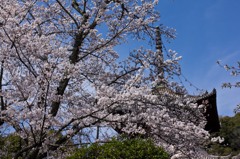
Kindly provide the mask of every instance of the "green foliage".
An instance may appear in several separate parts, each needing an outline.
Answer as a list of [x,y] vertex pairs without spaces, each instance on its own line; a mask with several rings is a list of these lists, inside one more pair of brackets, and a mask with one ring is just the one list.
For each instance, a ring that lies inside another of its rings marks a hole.
[[88,147],[83,147],[77,150],[72,156],[68,157],[68,159],[169,159],[169,156],[162,148],[155,146],[151,140],[147,140],[138,138],[134,139],[124,139],[119,141],[119,140],[114,139],[109,142],[104,144],[100,144],[96,143]]
[[21,149],[22,144],[22,140],[19,136],[12,134],[5,137],[1,137],[0,135],[0,159],[11,159],[13,158],[13,154],[19,150]]
[[227,156],[227,155],[231,154],[232,150],[229,146],[218,144],[220,143],[211,143],[211,145],[209,145],[208,152],[210,154],[223,156]]
[[208,149],[207,149],[210,154],[219,155],[230,155],[228,154],[236,155],[240,153],[240,113],[238,113],[233,117],[224,117],[220,118],[221,126],[220,132],[216,134],[212,134],[212,136],[220,136],[224,138],[224,142],[220,144],[221,143],[210,143],[212,144],[208,145]]
[[235,151],[240,152],[240,112],[233,117],[223,117],[221,120],[222,129],[220,131],[220,136],[222,136],[226,139],[225,140],[224,144],[229,145],[230,148],[235,152]]
[[[5,136],[1,136],[0,134],[0,159],[13,159],[15,154],[28,146],[28,140],[25,140],[20,137],[20,136],[13,133],[14,134],[9,134]],[[74,145],[74,143],[70,140],[66,142],[66,144],[67,146],[62,145],[59,149],[54,152],[53,153],[54,158],[61,158],[58,156],[61,156],[63,152],[71,152],[72,148],[73,147],[68,145]],[[35,151],[27,151],[24,153],[22,153],[18,159],[29,158],[34,158],[32,157],[28,157],[30,156],[37,152],[37,150]],[[63,135],[60,133],[56,135],[54,133],[57,131],[51,130],[47,132],[50,135],[54,135],[55,139],[54,137],[55,140],[59,140],[63,139]],[[53,137],[52,138],[53,140]],[[56,152],[57,151],[59,152]]]

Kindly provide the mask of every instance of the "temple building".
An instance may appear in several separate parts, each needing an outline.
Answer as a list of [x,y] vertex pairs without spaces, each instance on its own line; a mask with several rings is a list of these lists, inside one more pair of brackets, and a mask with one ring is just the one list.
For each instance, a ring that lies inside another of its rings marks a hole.
[[[220,128],[220,124],[218,115],[216,98],[217,94],[216,89],[213,89],[213,91],[209,93],[207,92],[201,95],[194,96],[189,94],[185,91],[179,90],[181,91],[178,91],[170,86],[168,80],[165,78],[164,73],[165,75],[164,68],[164,58],[162,48],[162,43],[161,39],[160,28],[157,27],[156,30],[156,51],[155,51],[153,64],[154,68],[155,68],[154,73],[157,77],[153,77],[153,78],[157,78],[157,83],[152,89],[152,93],[159,96],[164,97],[166,96],[166,100],[171,99],[176,100],[174,99],[179,99],[183,101],[189,101],[193,103],[197,103],[199,105],[203,105],[204,110],[203,115],[205,116],[206,120],[205,130],[206,130],[210,133],[218,132]],[[123,115],[127,112],[129,112],[132,110],[127,110],[120,108],[116,108],[113,113],[116,114]],[[123,133],[122,128],[125,127],[124,123],[121,123],[122,125],[114,128],[115,131],[119,133]],[[142,127],[143,127],[147,126],[143,123],[139,123]],[[147,130],[150,128],[146,127],[145,129]]]
[[218,115],[216,97],[217,99],[217,94],[216,89],[214,89],[209,93],[207,92],[201,95],[194,96],[192,95],[186,94],[179,92],[177,92],[168,87],[167,81],[164,76],[163,62],[164,62],[162,47],[162,43],[161,38],[160,29],[158,26],[156,29],[156,52],[155,56],[156,56],[155,64],[154,64],[157,70],[156,71],[158,75],[158,79],[159,83],[153,88],[153,93],[159,94],[159,95],[163,94],[174,98],[183,98],[186,100],[199,104],[203,104],[205,107],[204,115],[206,119],[207,122],[205,126],[205,130],[209,131],[210,133],[217,132],[218,132],[220,128],[220,124]]

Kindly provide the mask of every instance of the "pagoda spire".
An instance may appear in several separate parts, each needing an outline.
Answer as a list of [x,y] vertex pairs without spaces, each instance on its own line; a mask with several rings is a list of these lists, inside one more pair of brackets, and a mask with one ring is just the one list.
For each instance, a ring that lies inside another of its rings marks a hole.
[[164,70],[163,67],[164,61],[162,47],[162,43],[160,29],[159,27],[156,27],[156,45],[155,62],[155,67],[158,80],[158,85],[157,83],[158,88],[160,86],[165,86],[166,82],[165,84]]

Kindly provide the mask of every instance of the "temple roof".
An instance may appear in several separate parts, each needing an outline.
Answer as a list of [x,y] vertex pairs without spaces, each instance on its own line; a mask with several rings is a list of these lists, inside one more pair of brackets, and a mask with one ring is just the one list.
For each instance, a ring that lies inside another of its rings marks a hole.
[[196,101],[203,100],[210,97],[210,96],[215,95],[216,95],[216,91],[215,87],[212,91],[212,92],[209,93],[207,92],[201,95],[194,96],[192,95],[187,95],[187,97],[185,97],[191,101]]
[[167,97],[178,99],[182,99],[193,102],[196,102],[200,100],[203,100],[210,97],[211,96],[216,94],[216,89],[213,89],[211,93],[205,92],[204,94],[200,95],[193,95],[178,93],[174,91],[167,87],[156,87],[154,88],[153,89],[153,93],[159,95],[163,95]]

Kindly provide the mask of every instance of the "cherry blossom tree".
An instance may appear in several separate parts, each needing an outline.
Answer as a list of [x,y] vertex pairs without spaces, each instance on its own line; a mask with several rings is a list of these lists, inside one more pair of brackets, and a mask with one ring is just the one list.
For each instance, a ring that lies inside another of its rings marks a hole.
[[[217,64],[224,68],[225,70],[230,72],[230,75],[237,78],[240,74],[240,60],[239,62],[238,60],[236,65],[226,65],[228,64],[223,65],[220,61],[217,61]],[[224,82],[222,85],[223,88],[230,88],[230,89],[235,87],[236,88],[240,88],[240,82],[238,81],[234,83],[228,82]],[[234,110],[235,114],[236,113],[240,112],[240,104],[238,104]]]
[[[153,51],[142,48],[137,49],[127,60],[120,63],[117,62],[119,55],[113,48],[118,45],[123,44],[130,38],[137,39],[153,38],[155,34],[155,25],[159,20],[159,14],[154,9],[158,2],[157,0],[74,0],[0,0],[0,57],[1,61],[0,84],[0,102],[1,106],[0,119],[0,132],[3,136],[13,132],[22,138],[20,150],[14,154],[14,158],[43,158],[47,157],[62,158],[66,157],[71,150],[71,146],[82,142],[73,139],[78,135],[83,135],[83,129],[98,125],[112,127],[117,131],[131,135],[140,134],[153,138],[155,143],[163,147],[171,154],[179,153],[191,156],[197,154],[196,152],[209,135],[204,129],[205,121],[199,106],[190,102],[185,98],[177,98],[152,91],[159,82],[158,77],[160,73],[155,67],[162,67],[170,76],[179,71],[178,58],[175,52],[170,51],[171,58],[160,64],[156,62],[157,55]],[[171,38],[173,34],[168,28],[161,27],[161,34]]]

